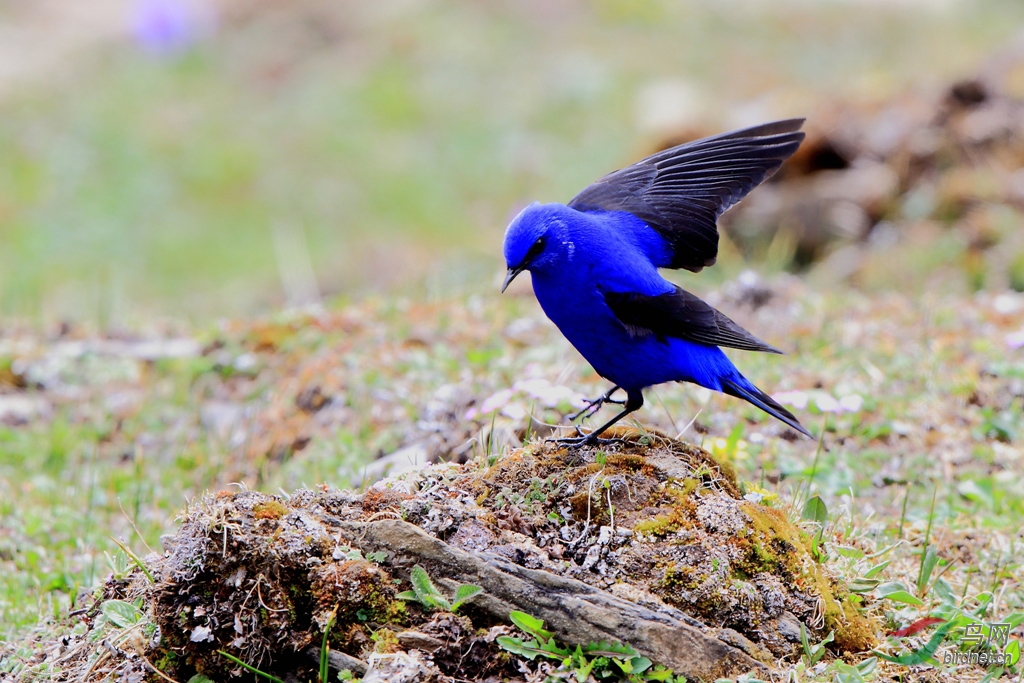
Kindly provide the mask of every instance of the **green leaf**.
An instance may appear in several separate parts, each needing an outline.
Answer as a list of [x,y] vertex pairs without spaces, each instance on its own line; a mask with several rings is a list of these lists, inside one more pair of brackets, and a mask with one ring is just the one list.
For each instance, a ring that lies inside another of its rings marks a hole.
[[886,560],[872,567],[865,573],[863,578],[868,579],[874,578],[884,570],[889,564],[891,560]]
[[627,644],[607,641],[601,641],[594,643],[590,643],[584,646],[583,650],[586,654],[594,656],[602,656],[612,658],[631,658],[638,657],[639,653],[631,646]]
[[873,651],[874,655],[889,662],[901,664],[905,666],[916,666],[924,663],[937,664],[933,659],[934,654],[943,641],[950,630],[954,628],[955,622],[951,621],[938,628],[930,640],[919,650],[895,657],[878,651]]
[[884,598],[894,602],[917,606],[923,606],[923,601],[907,591],[900,590],[889,593],[883,596]]
[[1009,628],[1011,632],[1015,630],[1017,626],[1024,622],[1024,612],[1014,612],[1003,618],[1000,622],[1009,624]]
[[918,594],[923,595],[936,565],[939,559],[937,552],[934,546],[929,546],[926,550],[922,559],[919,575],[917,583]]
[[587,661],[584,659],[575,670],[577,683],[585,683],[589,680],[596,661]]
[[532,661],[539,656],[554,659],[562,659],[564,655],[546,650],[539,646],[535,640],[527,641],[507,636],[500,636],[496,640],[501,647],[509,652],[526,658]]
[[828,513],[826,505],[819,495],[815,494],[804,505],[801,515],[803,519],[815,522],[822,525],[826,524],[828,517]]
[[552,638],[554,634],[551,632],[543,629],[544,622],[524,612],[512,610],[509,615],[510,620],[518,627],[525,632],[539,639],[544,640]]
[[115,576],[118,579],[126,575],[128,568],[128,556],[123,549],[119,549],[112,558],[108,553],[105,552],[108,564]]
[[877,591],[881,597],[894,592],[901,591],[908,592],[909,590],[907,586],[902,582],[898,581],[894,581],[879,585]]
[[410,580],[413,586],[413,589],[420,601],[426,604],[428,597],[440,596],[439,592],[433,584],[427,572],[419,565],[415,565],[410,574]]
[[651,660],[645,657],[634,657],[631,661],[632,670],[636,674],[642,673],[648,670],[653,664]]
[[451,604],[445,597],[438,595],[428,595],[426,598],[427,605],[431,608],[449,612],[454,611]]
[[329,665],[329,634],[335,622],[337,611],[336,607],[331,613],[329,618],[323,630],[323,635],[320,653],[320,662],[319,683],[328,683]]
[[553,637],[551,637],[541,644],[540,649],[551,654],[552,658],[564,658],[570,656],[571,652],[568,649],[561,646],[557,643]]
[[839,555],[850,558],[859,559],[864,557],[865,553],[861,549],[850,546],[835,545],[835,548]]
[[483,591],[482,587],[469,584],[462,584],[457,590],[454,601],[452,603],[452,609],[453,611],[465,602],[482,593]]
[[851,592],[856,593],[866,593],[872,591],[882,582],[876,579],[857,578],[853,580],[847,585],[847,589]]
[[1004,649],[1004,652],[1007,656],[1008,664],[1012,666],[1016,665],[1020,661],[1021,649],[1021,641],[1013,637]]
[[110,623],[114,624],[118,628],[127,628],[136,624],[142,619],[142,613],[135,605],[121,600],[109,600],[104,602],[101,608],[102,613]]
[[867,677],[873,674],[877,667],[878,660],[877,657],[872,657],[862,661],[855,665],[856,668],[862,677]]
[[933,586],[934,595],[937,595],[944,604],[950,606],[955,606],[958,602],[958,598],[946,580],[940,577],[935,582]]
[[538,649],[538,645],[536,641],[527,641],[509,636],[499,636],[495,641],[505,650],[516,655],[525,657],[531,661],[539,655]]
[[214,683],[213,680],[206,676],[201,674],[196,674],[188,679],[187,683]]
[[632,664],[632,660],[622,660],[614,657],[611,661],[625,674],[628,675],[633,673]]
[[800,638],[804,652],[807,666],[813,666],[825,655],[826,651],[825,645],[834,641],[834,632],[830,632],[819,644],[812,646],[808,640],[806,626],[801,623]]
[[857,668],[851,665],[847,664],[841,660],[837,660],[831,665],[835,672],[835,683],[863,683],[864,680]]
[[404,591],[395,597],[402,600],[409,601],[415,600],[427,608],[449,611],[454,610],[450,602],[441,594],[433,584],[426,571],[421,566],[417,565],[410,571],[410,581],[413,587],[413,591]]
[[[978,480],[967,480],[960,483],[957,487],[957,492],[969,500],[983,504],[990,509],[997,510],[1000,496],[994,480],[989,476]],[[1015,440],[1011,437],[1017,432],[1017,426],[996,418],[991,424],[993,428],[985,430]]]
[[994,597],[993,593],[990,591],[982,591],[975,595],[975,600],[979,605],[971,612],[974,616],[981,618],[985,616]]
[[261,677],[265,678],[273,683],[284,683],[283,680],[261,670],[222,650],[217,650],[218,653],[238,665]]

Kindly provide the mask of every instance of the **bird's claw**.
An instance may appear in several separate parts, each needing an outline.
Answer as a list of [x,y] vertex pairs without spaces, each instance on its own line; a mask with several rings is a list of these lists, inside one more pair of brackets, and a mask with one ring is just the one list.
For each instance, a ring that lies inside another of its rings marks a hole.
[[623,438],[601,438],[594,432],[584,434],[578,425],[576,429],[578,436],[546,439],[547,442],[552,442],[559,445],[571,447],[593,446],[617,444],[625,442]]
[[609,397],[617,388],[593,400],[585,399],[587,404],[584,408],[568,417],[569,422],[574,421],[585,414],[588,418],[596,413],[605,403],[620,405],[624,405],[626,400],[613,399]]

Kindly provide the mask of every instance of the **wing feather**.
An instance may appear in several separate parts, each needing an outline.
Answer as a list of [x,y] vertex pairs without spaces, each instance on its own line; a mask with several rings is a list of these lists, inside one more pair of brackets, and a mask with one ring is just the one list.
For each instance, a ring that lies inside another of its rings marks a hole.
[[653,335],[659,338],[675,337],[703,344],[772,353],[783,352],[757,338],[720,312],[696,296],[676,286],[674,290],[664,294],[652,296],[633,292],[604,292],[605,301],[616,317],[633,337],[644,337]]
[[776,171],[796,150],[805,136],[800,130],[804,119],[791,119],[735,131],[683,144],[655,154],[637,163],[609,174],[583,190],[568,205],[580,211],[619,211],[632,213],[661,235],[671,249],[670,259],[655,266],[697,271],[716,262],[718,247],[717,218]]

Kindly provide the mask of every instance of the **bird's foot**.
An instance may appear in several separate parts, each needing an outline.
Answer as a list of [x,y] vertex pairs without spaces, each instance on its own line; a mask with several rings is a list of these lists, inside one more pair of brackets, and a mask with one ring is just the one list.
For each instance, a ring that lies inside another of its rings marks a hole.
[[585,414],[588,418],[596,413],[605,403],[620,405],[624,405],[626,400],[612,399],[611,396],[619,387],[615,387],[610,391],[599,397],[591,400],[585,399],[587,404],[584,408],[568,417],[569,422],[574,421]]
[[575,427],[577,436],[573,437],[552,438],[546,439],[546,442],[551,442],[556,444],[573,448],[587,446],[607,445],[623,443],[625,439],[619,438],[599,438],[600,432],[583,433],[582,429],[578,425]]

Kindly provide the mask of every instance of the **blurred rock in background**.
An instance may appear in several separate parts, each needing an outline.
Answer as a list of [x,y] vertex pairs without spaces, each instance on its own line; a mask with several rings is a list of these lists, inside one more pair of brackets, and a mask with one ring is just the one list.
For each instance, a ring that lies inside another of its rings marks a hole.
[[[974,75],[923,95],[915,91],[888,101],[825,103],[808,113],[806,143],[770,182],[724,216],[727,235],[752,259],[776,248],[788,268],[813,271],[824,277],[871,284],[896,284],[900,271],[915,266],[912,262],[890,271],[886,257],[897,245],[946,238],[958,245],[949,264],[963,269],[970,287],[1008,287],[1024,291],[1024,139],[1024,34]],[[715,132],[717,128],[706,127],[665,138],[659,149]]]

